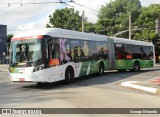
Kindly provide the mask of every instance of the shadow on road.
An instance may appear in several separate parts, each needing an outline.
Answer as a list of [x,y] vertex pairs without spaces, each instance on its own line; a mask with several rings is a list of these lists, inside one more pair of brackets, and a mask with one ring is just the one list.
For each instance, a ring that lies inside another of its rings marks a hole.
[[42,85],[33,84],[29,85],[27,83],[27,85],[20,87],[23,89],[39,89],[44,90],[55,89],[70,88],[74,87],[74,88],[78,87],[94,85],[102,84],[106,84],[116,82],[120,80],[122,80],[132,76],[147,72],[152,71],[157,71],[155,70],[142,70],[139,72],[132,72],[128,71],[124,72],[110,71],[105,73],[101,76],[95,75],[95,74],[87,76],[76,78],[75,78],[73,82],[67,85],[65,85],[64,81],[60,81],[53,83],[45,83]]

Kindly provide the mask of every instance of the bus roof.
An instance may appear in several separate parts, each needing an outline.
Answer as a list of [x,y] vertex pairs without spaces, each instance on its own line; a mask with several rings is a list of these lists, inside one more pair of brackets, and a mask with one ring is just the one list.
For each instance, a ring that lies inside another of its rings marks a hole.
[[97,34],[89,33],[75,31],[63,29],[55,28],[44,28],[42,29],[28,30],[20,31],[12,38],[15,38],[28,37],[42,35],[48,35],[52,37],[66,38],[75,39],[89,40],[93,40],[100,41],[107,40],[107,36]]
[[[16,34],[15,35],[12,39],[17,38],[37,36],[44,35],[48,35],[52,37],[66,38],[73,39],[91,40],[100,41],[104,41],[104,40],[106,41],[108,37],[104,35],[101,35],[92,33],[88,33],[75,31],[63,29],[55,28],[42,28],[44,29],[40,29],[28,30],[20,31]],[[138,45],[144,45],[153,46],[153,44],[148,42],[139,41],[135,40],[131,40],[122,38],[114,37],[109,37],[109,38],[114,40],[115,43],[129,44]]]
[[136,45],[140,45],[153,46],[153,44],[148,42],[141,41],[135,40],[133,40],[122,38],[115,37],[111,37],[109,38],[114,39],[114,43],[128,44]]

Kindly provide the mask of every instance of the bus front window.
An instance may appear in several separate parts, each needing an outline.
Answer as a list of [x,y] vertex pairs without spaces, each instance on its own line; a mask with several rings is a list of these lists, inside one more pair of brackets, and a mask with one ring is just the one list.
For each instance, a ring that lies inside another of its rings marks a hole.
[[41,61],[42,61],[42,52],[41,45],[42,39],[28,39],[26,40],[16,40],[12,41],[11,46],[11,58],[10,62],[12,66],[34,66]]

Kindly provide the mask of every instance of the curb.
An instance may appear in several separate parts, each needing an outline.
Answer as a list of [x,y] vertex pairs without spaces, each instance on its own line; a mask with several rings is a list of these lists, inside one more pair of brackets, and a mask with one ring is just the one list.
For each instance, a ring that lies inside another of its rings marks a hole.
[[133,89],[137,89],[148,92],[156,94],[160,94],[160,89],[156,88],[154,88],[143,86],[137,85],[133,83],[141,83],[138,81],[126,81],[128,82],[123,82],[119,85],[126,87],[133,88]]

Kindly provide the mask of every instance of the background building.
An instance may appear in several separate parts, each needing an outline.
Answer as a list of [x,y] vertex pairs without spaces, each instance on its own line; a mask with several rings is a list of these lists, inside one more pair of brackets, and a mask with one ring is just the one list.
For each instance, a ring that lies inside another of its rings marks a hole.
[[7,51],[7,42],[6,44],[7,36],[7,26],[5,25],[1,25],[0,23],[0,64],[5,63],[6,63],[6,59],[5,59]]

